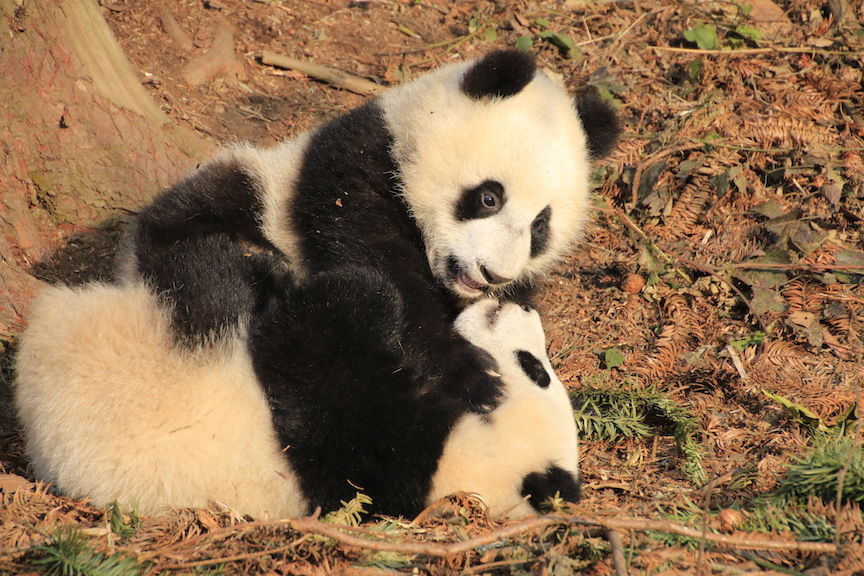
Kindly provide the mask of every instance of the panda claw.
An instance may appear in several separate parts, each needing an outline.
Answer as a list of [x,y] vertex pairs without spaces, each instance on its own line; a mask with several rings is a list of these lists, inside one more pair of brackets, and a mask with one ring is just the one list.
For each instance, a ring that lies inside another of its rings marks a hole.
[[485,351],[472,345],[468,345],[465,349],[456,354],[450,367],[450,394],[465,403],[469,411],[481,414],[485,414],[497,408],[503,400],[504,384],[495,359]]

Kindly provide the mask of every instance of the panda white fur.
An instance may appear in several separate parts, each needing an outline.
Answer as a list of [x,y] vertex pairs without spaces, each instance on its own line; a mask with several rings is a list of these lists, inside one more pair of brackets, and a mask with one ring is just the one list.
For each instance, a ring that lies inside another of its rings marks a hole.
[[[22,421],[37,468],[68,490],[53,469],[83,465],[70,459],[68,447],[88,440],[71,423],[91,417],[91,412],[68,409],[64,437],[45,441],[54,415],[38,413],[38,405],[61,404],[65,359],[76,359],[77,378],[101,381],[106,398],[126,394],[123,370],[120,351],[147,348],[155,338],[161,345],[140,357],[131,387],[161,409],[175,400],[161,396],[166,380],[187,383],[205,397],[213,371],[228,380],[213,385],[247,388],[262,396],[278,443],[294,474],[278,470],[299,487],[295,505],[264,512],[281,515],[316,506],[331,510],[362,486],[380,512],[409,515],[423,508],[451,429],[468,414],[486,415],[503,401],[505,384],[495,373],[495,359],[454,330],[452,322],[469,301],[486,295],[522,301],[530,297],[534,281],[573,243],[588,209],[589,161],[610,152],[620,131],[613,110],[593,92],[573,98],[537,69],[530,55],[500,50],[473,62],[444,67],[379,97],[308,134],[270,150],[234,146],[144,208],[121,263],[121,286],[98,288],[118,291],[118,307],[88,312],[95,328],[116,315],[130,325],[92,334],[87,347],[54,333],[96,304],[96,288],[70,293],[64,306],[45,304],[53,320],[34,324],[22,337],[17,394]],[[136,416],[127,404],[97,402],[112,421]],[[132,323],[152,316],[168,324],[145,339]],[[168,463],[158,461],[145,477],[157,487]],[[244,434],[264,434],[258,423],[246,422]],[[56,341],[51,351],[27,343]],[[111,478],[98,477],[96,484],[109,485]],[[262,447],[261,460],[273,456]],[[75,494],[94,496],[92,488]],[[118,361],[103,363],[100,354]]]
[[99,284],[81,288],[51,287],[35,300],[17,355],[17,409],[26,437],[26,449],[37,477],[54,483],[62,493],[103,505],[116,501],[150,515],[165,507],[205,507],[212,501],[225,503],[246,514],[261,518],[303,515],[308,506],[292,470],[276,439],[266,398],[255,377],[248,354],[240,339],[225,339],[217,346],[192,350],[175,346],[168,312],[158,303],[151,290],[142,285],[119,286]]
[[[174,345],[169,316],[147,287],[95,285],[82,288],[51,287],[36,301],[18,356],[18,409],[27,431],[27,449],[37,476],[54,482],[64,492],[75,497],[90,497],[98,506],[116,501],[150,515],[166,507],[203,507],[214,501],[257,518],[291,517],[308,513],[311,499],[305,496],[291,464],[292,449],[280,447],[262,389],[257,383],[247,353],[230,338],[216,347],[185,350]],[[517,516],[532,513],[544,499],[557,493],[569,500],[579,499],[578,438],[568,396],[546,357],[543,331],[537,311],[484,298],[461,313],[453,327],[469,341],[493,355],[504,384],[502,402],[488,414],[464,413],[449,433],[424,503],[428,504],[457,491],[475,492],[489,507],[490,513]]]

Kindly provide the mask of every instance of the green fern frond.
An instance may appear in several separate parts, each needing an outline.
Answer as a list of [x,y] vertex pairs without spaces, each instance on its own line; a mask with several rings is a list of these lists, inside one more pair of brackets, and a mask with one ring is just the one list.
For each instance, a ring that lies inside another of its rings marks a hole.
[[777,506],[769,501],[760,500],[752,509],[748,509],[745,522],[741,528],[749,532],[764,532],[768,533],[785,532],[791,532],[796,535],[797,539],[804,541],[815,541],[830,542],[834,540],[836,535],[836,526],[823,515],[808,511],[807,505],[787,504],[783,506]]
[[583,405],[574,411],[574,417],[581,435],[592,439],[613,441],[620,438],[635,437],[648,437],[652,435],[651,427],[643,422],[643,416],[632,401],[614,399],[604,404],[600,404],[593,398],[585,398]]
[[372,498],[360,492],[356,492],[356,497],[347,502],[341,501],[342,507],[325,515],[322,521],[334,524],[338,524],[352,526],[359,526],[362,522],[363,515],[367,513],[367,509],[363,506],[369,506],[372,502]]
[[[792,502],[804,502],[812,495],[827,503],[836,501],[839,487],[842,502],[864,503],[864,446],[851,437],[824,434],[814,437],[815,446],[794,463],[789,465],[787,475],[769,498],[780,506]],[[842,487],[839,486],[842,474]]]
[[672,427],[678,449],[684,460],[682,470],[695,484],[707,483],[707,474],[702,464],[704,453],[696,438],[698,434],[698,424],[686,408],[679,405],[666,394],[652,387],[644,390],[635,388],[621,389],[580,389],[571,393],[571,399],[574,405],[574,417],[581,436],[592,439],[613,441],[622,438],[634,438],[649,437],[657,432],[649,422],[659,419]]
[[88,542],[78,528],[68,525],[58,529],[49,543],[35,548],[42,556],[33,562],[38,566],[43,567],[47,575],[72,576],[136,576],[141,574],[143,566],[138,564],[136,560],[118,553],[107,555],[91,548]]

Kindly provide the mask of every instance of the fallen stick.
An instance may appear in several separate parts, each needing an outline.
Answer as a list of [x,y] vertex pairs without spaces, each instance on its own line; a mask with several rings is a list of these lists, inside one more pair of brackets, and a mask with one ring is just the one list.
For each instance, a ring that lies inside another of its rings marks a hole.
[[371,81],[331,68],[296,59],[269,51],[263,51],[261,58],[262,64],[295,70],[338,87],[366,96],[375,94],[383,90],[383,87]]
[[[668,521],[621,518],[587,518],[571,516],[541,516],[528,519],[467,540],[449,543],[438,543],[363,537],[367,532],[357,527],[338,525],[320,521],[317,513],[309,517],[242,523],[219,529],[143,554],[139,554],[139,560],[148,560],[158,556],[164,556],[182,547],[187,547],[199,541],[257,529],[263,527],[286,526],[304,534],[310,533],[328,537],[343,544],[369,550],[418,554],[433,557],[444,557],[468,552],[474,549],[549,526],[560,525],[603,527],[607,531],[644,531],[649,530],[686,536],[719,545],[748,550],[781,550],[820,553],[836,553],[842,547],[832,543],[773,540],[762,538],[748,538],[708,532]],[[221,562],[221,558],[215,557],[208,561],[197,561],[196,565]],[[616,568],[619,574],[626,569],[619,555]],[[618,540],[616,533],[611,540]],[[162,566],[172,569],[176,566]],[[618,547],[618,541],[612,546]]]
[[398,541],[372,540],[347,534],[343,531],[346,527],[323,522],[311,516],[288,522],[295,530],[327,536],[344,544],[375,550],[399,552],[439,557],[461,554],[486,545],[550,525],[573,525],[598,526],[614,530],[633,530],[640,531],[651,530],[681,535],[742,549],[759,550],[786,550],[833,553],[838,550],[838,545],[821,542],[779,541],[757,538],[744,538],[712,533],[661,520],[645,520],[621,518],[593,518],[542,516],[496,530],[488,534],[449,544]]

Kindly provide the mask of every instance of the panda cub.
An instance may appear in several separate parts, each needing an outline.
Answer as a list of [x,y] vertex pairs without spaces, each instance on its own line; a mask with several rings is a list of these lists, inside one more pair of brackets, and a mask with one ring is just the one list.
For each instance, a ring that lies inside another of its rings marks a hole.
[[[202,507],[215,500],[258,519],[305,515],[317,499],[314,488],[304,487],[296,472],[294,447],[279,444],[263,389],[257,383],[248,355],[233,339],[212,348],[184,349],[174,345],[169,315],[147,287],[96,285],[75,289],[60,287],[47,289],[33,306],[29,327],[18,354],[18,410],[27,435],[27,448],[37,477],[53,482],[64,493],[103,505],[116,501],[150,515],[166,507]],[[568,397],[546,358],[543,331],[536,311],[484,298],[466,309],[455,321],[456,332],[491,355],[504,384],[502,402],[488,414],[464,413],[447,436],[446,443],[420,500],[424,506],[458,490],[479,494],[493,514],[525,515],[554,493],[574,502],[579,496],[577,435]],[[314,402],[298,409],[317,412]],[[410,490],[393,483],[392,491]],[[332,425],[323,419],[318,429]]]
[[432,499],[459,491],[476,492],[484,501],[492,514],[505,514],[512,517],[536,513],[547,498],[557,495],[573,503],[580,498],[580,484],[577,430],[569,398],[564,386],[557,377],[546,355],[544,334],[538,313],[531,308],[484,299],[468,307],[455,321],[455,329],[470,342],[493,355],[505,385],[503,402],[488,414],[467,414],[458,421],[448,438],[432,484]]
[[[297,504],[248,506],[251,514],[294,514],[313,508],[335,509],[361,486],[379,512],[409,516],[423,509],[451,431],[468,416],[486,417],[506,400],[507,384],[498,374],[492,346],[477,346],[453,326],[459,313],[482,297],[521,301],[530,298],[535,283],[574,243],[588,214],[591,162],[612,151],[620,128],[612,108],[593,92],[572,96],[537,68],[532,56],[516,51],[494,51],[474,61],[445,66],[384,94],[307,134],[268,150],[247,146],[232,147],[144,207],[121,259],[119,285],[49,292],[33,313],[51,318],[34,324],[21,336],[17,396],[30,454],[43,474],[76,495],[121,494],[145,500],[125,483],[144,482],[166,505],[192,501],[180,482],[167,482],[165,474],[199,475],[215,484],[198,498],[230,500],[224,480],[244,465],[238,449],[226,450],[223,466],[215,466],[223,444],[244,443],[257,460],[247,465],[259,476],[266,461]],[[116,468],[125,443],[140,435],[140,468],[121,477]],[[169,445],[183,437],[189,457],[163,458],[164,450],[146,448],[160,438]],[[100,442],[80,432],[93,425],[93,419],[111,422]],[[93,331],[70,339],[67,326]],[[276,444],[253,442],[274,434]],[[80,484],[63,481],[66,469]],[[82,462],[84,451],[92,452],[93,463]],[[230,402],[244,406],[236,416]]]

